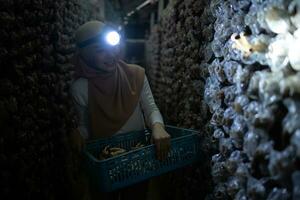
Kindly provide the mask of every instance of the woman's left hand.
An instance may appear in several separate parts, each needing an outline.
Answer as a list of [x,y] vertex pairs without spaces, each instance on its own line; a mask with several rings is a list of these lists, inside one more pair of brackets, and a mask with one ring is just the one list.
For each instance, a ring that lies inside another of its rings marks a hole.
[[170,149],[171,143],[171,138],[169,134],[165,131],[163,124],[159,123],[155,123],[152,128],[152,136],[151,140],[153,144],[154,143],[156,147],[157,158],[160,160],[162,160],[166,159],[167,156]]

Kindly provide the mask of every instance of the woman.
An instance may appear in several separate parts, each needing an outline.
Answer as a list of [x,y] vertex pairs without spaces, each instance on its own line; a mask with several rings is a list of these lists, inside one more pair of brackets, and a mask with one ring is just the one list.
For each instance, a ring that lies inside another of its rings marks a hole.
[[[79,130],[79,135],[75,136],[87,140],[108,137],[116,134],[145,129],[147,124],[148,128],[152,129],[152,140],[156,147],[157,155],[158,159],[165,159],[170,148],[170,135],[165,131],[162,116],[154,101],[144,69],[139,66],[128,64],[120,60],[118,55],[119,49],[116,40],[109,41],[108,33],[112,33],[110,27],[99,21],[90,21],[81,26],[76,32],[75,39],[76,39],[77,51],[75,62],[75,80],[72,84],[71,91],[76,107],[80,117]],[[84,142],[79,142],[79,146]],[[144,122],[143,112],[145,117]]]

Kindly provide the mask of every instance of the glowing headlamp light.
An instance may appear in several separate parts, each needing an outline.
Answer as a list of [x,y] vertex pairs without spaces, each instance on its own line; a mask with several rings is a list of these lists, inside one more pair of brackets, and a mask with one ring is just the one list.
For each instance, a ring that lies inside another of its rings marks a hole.
[[113,46],[115,46],[119,44],[120,40],[120,36],[118,32],[114,31],[105,31],[105,32],[95,36],[95,37],[89,39],[82,42],[76,45],[80,48],[82,48],[91,44],[96,43],[100,43],[104,45]]
[[117,45],[118,43],[119,45],[120,39],[120,35],[115,31],[110,31],[112,32],[108,32],[106,35],[106,39],[107,43],[113,46]]

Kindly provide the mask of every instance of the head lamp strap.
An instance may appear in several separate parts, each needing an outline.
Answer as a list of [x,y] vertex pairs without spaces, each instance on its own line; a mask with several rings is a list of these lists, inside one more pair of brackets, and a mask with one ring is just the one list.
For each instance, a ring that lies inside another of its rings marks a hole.
[[102,34],[99,34],[87,40],[81,42],[76,45],[80,48],[82,48],[91,44],[95,43],[100,42]]

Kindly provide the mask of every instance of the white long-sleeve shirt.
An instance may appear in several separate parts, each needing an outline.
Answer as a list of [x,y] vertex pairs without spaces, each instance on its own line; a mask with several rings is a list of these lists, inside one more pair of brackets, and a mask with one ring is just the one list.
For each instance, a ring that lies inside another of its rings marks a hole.
[[[136,107],[134,112],[120,130],[116,132],[116,134],[128,132],[133,131],[142,130],[146,128],[143,115],[144,112],[145,120],[149,128],[155,123],[158,122],[164,124],[162,116],[160,112],[155,103],[146,75],[145,76],[144,83],[142,91],[140,96],[138,105]],[[71,88],[71,92],[76,109],[79,115],[79,128],[80,132],[84,139],[89,139],[90,135],[90,130],[88,110],[88,80],[84,78],[80,78],[72,83]]]

